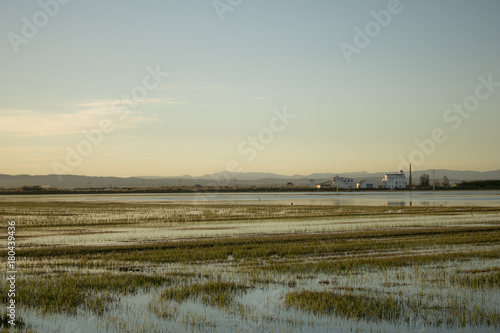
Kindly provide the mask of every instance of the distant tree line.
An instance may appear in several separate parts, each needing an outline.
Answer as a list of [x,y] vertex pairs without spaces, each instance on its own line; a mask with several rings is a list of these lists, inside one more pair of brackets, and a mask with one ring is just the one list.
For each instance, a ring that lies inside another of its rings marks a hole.
[[[431,185],[431,180],[429,175],[427,174],[422,174],[419,179],[420,181],[419,186],[423,188],[430,187]],[[449,179],[446,175],[444,176],[443,176],[442,180],[436,179],[434,182],[434,186],[437,187],[450,187],[450,183]]]
[[478,180],[474,181],[462,181],[461,183],[457,184],[457,187],[468,189],[500,189],[500,180]]
[[[115,193],[209,193],[226,192],[230,193],[239,192],[252,192],[256,193],[263,192],[306,192],[310,191],[321,192],[332,192],[337,189],[331,188],[312,189],[308,186],[298,186],[290,182],[281,185],[269,186],[203,186],[199,185],[191,186],[174,186],[152,187],[127,187],[105,188],[103,187],[66,189],[49,187],[47,188],[37,185],[28,185],[16,188],[4,188],[0,187],[0,194],[76,194],[80,193],[84,194]],[[500,180],[488,180],[462,181],[451,188],[449,178],[445,176],[440,180],[436,180],[435,183],[436,188],[445,189],[500,189]],[[429,174],[422,174],[419,179],[419,184],[413,188],[417,189],[427,189],[433,186]],[[384,191],[389,190],[381,187],[370,189],[339,189],[342,191]]]
[[[500,180],[475,180],[473,181],[463,181],[455,185],[455,189],[500,189]],[[421,174],[419,181],[419,188],[427,188],[433,186],[429,175],[427,174]],[[434,185],[437,187],[443,187],[447,188],[450,187],[450,182],[449,178],[445,175],[441,181],[436,179]]]
[[33,185],[35,186],[23,186],[21,187],[22,191],[29,192],[41,192],[45,191],[45,189],[38,185]]

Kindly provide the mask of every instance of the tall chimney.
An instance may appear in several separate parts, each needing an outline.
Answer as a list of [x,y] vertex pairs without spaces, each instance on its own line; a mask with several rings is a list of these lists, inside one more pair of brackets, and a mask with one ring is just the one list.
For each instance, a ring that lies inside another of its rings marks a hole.
[[412,173],[411,164],[409,164],[409,188],[412,189]]

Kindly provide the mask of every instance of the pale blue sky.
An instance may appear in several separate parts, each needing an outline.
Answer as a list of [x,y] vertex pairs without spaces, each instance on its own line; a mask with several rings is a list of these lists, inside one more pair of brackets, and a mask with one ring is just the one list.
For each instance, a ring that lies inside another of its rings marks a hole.
[[[500,83],[500,0],[400,1],[399,14],[392,14],[390,22],[371,38],[371,43],[347,61],[340,46],[342,42],[355,46],[355,27],[362,29],[374,19],[370,11],[386,10],[392,1],[243,1],[219,18],[212,1],[72,1],[59,7],[58,11],[15,51],[11,41],[14,34],[23,38],[23,16],[30,22],[44,15],[38,1],[9,1],[0,3],[0,134],[1,174],[52,174],[59,168],[73,174],[131,176],[144,175],[173,176],[186,174],[197,175],[225,170],[230,160],[244,171],[272,172],[291,175],[317,172],[390,171],[398,169],[402,159],[414,159],[415,169],[439,168],[485,170],[499,169],[500,87],[496,87],[455,130],[452,121],[443,119],[446,110],[475,94],[480,76]],[[157,66],[170,74],[133,107],[127,119],[120,119],[110,106],[143,82],[144,77]],[[116,128],[71,166],[67,161],[67,147],[75,150],[87,138],[81,132],[96,129],[102,119],[109,119]],[[285,110],[296,117],[270,140],[258,143],[263,150],[254,149],[248,138],[265,132],[275,115],[274,110]],[[435,144],[434,152],[424,155],[414,141],[428,139],[435,128],[442,128],[448,140]]]

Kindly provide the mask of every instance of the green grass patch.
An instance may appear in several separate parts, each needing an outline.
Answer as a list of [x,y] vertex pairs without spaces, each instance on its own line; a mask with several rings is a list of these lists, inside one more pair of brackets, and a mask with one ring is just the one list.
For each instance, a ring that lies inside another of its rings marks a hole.
[[234,296],[243,294],[248,288],[247,286],[231,282],[225,282],[218,280],[216,281],[212,281],[205,283],[198,283],[168,288],[161,292],[161,299],[164,300],[174,301],[181,303],[189,299],[194,300],[200,300],[203,304],[221,308],[226,308],[234,303]]
[[[77,274],[60,273],[62,274],[45,275],[41,274],[27,277],[20,277],[16,282],[17,291],[16,300],[23,306],[38,308],[43,313],[58,313],[77,314],[79,309],[89,310],[97,314],[102,314],[108,310],[116,300],[118,295],[123,295],[135,293],[139,290],[147,291],[152,288],[172,283],[171,278],[138,274],[115,274],[109,273],[87,274],[75,273]],[[1,296],[2,302],[6,302],[7,294],[6,287],[2,286]]]
[[398,299],[390,297],[377,297],[377,298],[361,295],[343,294],[333,291],[307,291],[293,292],[286,295],[285,302],[287,308],[294,307],[301,310],[311,312],[315,314],[333,314],[339,317],[358,320],[363,319],[367,321],[378,321],[385,320],[395,324],[404,313],[402,304]]
[[469,275],[459,274],[459,275],[452,277],[452,282],[457,284],[475,289],[498,288],[500,288],[500,271],[494,271],[490,273],[475,274],[474,276]]
[[405,299],[393,294],[380,294],[373,296],[366,294],[341,293],[337,291],[305,291],[288,293],[285,298],[285,305],[289,308],[294,308],[319,315],[334,315],[345,319],[364,320],[370,322],[377,322],[384,321],[396,324],[421,322],[425,325],[429,325],[437,327],[444,326],[451,328],[473,326],[471,327],[491,326],[500,327],[500,312],[488,310],[483,307],[469,304],[466,297],[453,296],[437,305],[424,302],[422,298],[418,296]]
[[[257,258],[267,258],[273,256],[285,257],[289,258],[307,256],[325,256],[345,254],[361,254],[376,251],[407,250],[448,245],[491,245],[500,244],[500,226],[491,226],[487,227],[448,227],[366,231],[292,235],[276,235],[170,242],[116,246],[72,246],[41,248],[26,248],[18,252],[18,258],[26,257],[38,259],[51,258],[79,258],[83,266],[95,260],[105,261],[170,262],[213,261],[227,259],[228,255],[232,254],[235,260]],[[6,250],[2,250],[0,255],[5,254]]]
[[448,253],[422,254],[414,255],[394,256],[388,255],[381,257],[347,258],[333,259],[323,259],[310,262],[302,262],[298,261],[288,262],[274,262],[260,269],[279,273],[291,273],[295,274],[314,273],[323,273],[344,274],[361,270],[381,270],[418,265],[416,266],[437,263],[453,260],[464,261],[468,261],[474,258],[479,259],[493,259],[500,258],[500,249],[494,249],[492,250],[469,251]]

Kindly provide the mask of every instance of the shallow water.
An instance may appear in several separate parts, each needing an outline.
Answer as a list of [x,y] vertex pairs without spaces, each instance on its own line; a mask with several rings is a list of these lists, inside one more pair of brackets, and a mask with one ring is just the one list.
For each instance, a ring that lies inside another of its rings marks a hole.
[[[44,316],[21,305],[19,314],[39,332],[129,332],[153,332],[282,332],[497,332],[499,327],[468,326],[463,328],[454,328],[425,326],[420,322],[396,325],[383,321],[350,320],[331,315],[316,315],[286,307],[284,301],[285,294],[297,290],[332,290],[336,285],[348,287],[369,289],[371,293],[402,293],[407,297],[418,293],[446,299],[456,295],[469,299],[472,304],[487,305],[488,309],[500,311],[500,295],[498,288],[475,291],[460,290],[451,285],[439,286],[443,270],[450,274],[460,269],[479,269],[487,267],[499,267],[500,259],[447,262],[443,264],[398,268],[381,271],[362,271],[352,275],[315,274],[310,278],[299,278],[294,274],[262,273],[276,281],[268,285],[251,282],[251,277],[244,268],[243,260],[236,262],[230,256],[227,262],[152,265],[145,270],[149,274],[165,274],[173,271],[222,276],[225,281],[234,281],[253,286],[244,295],[236,297],[235,303],[244,306],[247,314],[243,315],[236,309],[225,310],[203,305],[199,300],[190,300],[182,303],[168,302],[165,307],[178,309],[171,318],[160,318],[149,307],[162,288],[121,297],[117,305],[103,316],[96,316],[85,310],[72,317],[62,314]],[[379,216],[312,217],[301,219],[275,219],[220,221],[182,225],[172,224],[167,227],[153,224],[147,228],[137,227],[103,228],[97,233],[50,235],[50,230],[41,236],[41,230],[27,231],[23,246],[36,245],[89,245],[141,243],[152,239],[173,240],[206,237],[232,237],[242,235],[265,233],[298,233],[385,228],[497,224],[499,220],[499,212],[470,213],[462,212],[453,215]],[[284,193],[258,194],[250,193],[198,195],[188,194],[160,195],[156,194],[106,195],[4,196],[0,196],[0,201],[45,202],[135,202],[209,204],[218,203],[230,205],[259,203],[266,204],[350,205],[429,206],[500,206],[500,191],[448,192],[320,193]],[[473,249],[466,246],[436,247],[435,252],[446,252]],[[289,287],[288,282],[296,279],[297,287]],[[404,210],[396,207],[386,211],[399,212]],[[319,284],[321,280],[332,281],[339,283]],[[274,262],[287,259],[270,257]],[[434,251],[434,248],[426,248],[422,251]],[[64,266],[54,265],[57,270]],[[403,255],[394,251],[393,255]]]
[[102,228],[99,233],[83,233],[75,235],[41,235],[38,230],[24,233],[30,238],[26,241],[26,245],[34,246],[47,245],[118,245],[170,240],[230,237],[269,234],[285,234],[331,232],[368,229],[405,227],[409,226],[416,227],[453,226],[464,224],[485,225],[496,223],[500,218],[500,212],[477,214],[464,213],[452,215],[446,215],[402,216],[398,215],[385,217],[381,216],[375,218],[370,216],[365,217],[321,218],[314,218],[294,220],[288,219],[270,219],[257,222],[250,220],[242,220],[229,222],[211,222],[186,225],[147,227]]
[[439,191],[435,192],[429,191],[365,192],[334,192],[324,193],[312,192],[290,193],[203,193],[193,194],[189,193],[173,194],[74,194],[49,195],[0,195],[0,201],[10,202],[14,201],[33,202],[142,202],[169,203],[192,203],[251,204],[267,204],[336,205],[375,206],[500,206],[500,191]]
[[[490,309],[499,310],[499,294],[490,290],[470,294],[466,291],[457,291],[449,287],[441,289],[423,282],[444,271],[451,273],[459,269],[468,269],[490,267],[498,267],[499,259],[486,261],[452,262],[442,265],[428,265],[417,267],[406,267],[385,271],[363,272],[353,276],[345,275],[318,274],[313,277],[299,280],[297,287],[290,287],[283,284],[257,285],[240,296],[236,297],[235,302],[245,306],[245,315],[233,308],[226,310],[203,305],[193,300],[184,301],[181,305],[170,301],[165,307],[176,308],[175,314],[170,318],[161,318],[152,312],[149,306],[155,300],[154,296],[159,294],[161,288],[152,290],[148,293],[139,292],[134,295],[121,296],[119,305],[104,316],[93,315],[88,313],[70,317],[62,314],[41,316],[33,310],[23,310],[20,314],[40,332],[138,332],[142,330],[146,332],[329,332],[479,332],[497,332],[496,327],[467,326],[462,328],[441,326],[435,327],[416,322],[410,325],[405,323],[394,324],[383,321],[377,322],[361,320],[351,320],[331,315],[317,315],[284,307],[284,298],[287,293],[297,290],[308,290],[325,291],[332,290],[336,284],[319,284],[319,280],[337,280],[339,285],[356,288],[369,288],[371,292],[416,294],[420,293],[438,296],[450,297],[456,294],[466,298],[475,303],[488,304]],[[225,279],[229,279],[235,274],[229,266],[208,264],[198,268],[202,271],[218,270]],[[285,281],[295,277],[283,275]],[[401,286],[385,286],[395,282]]]

